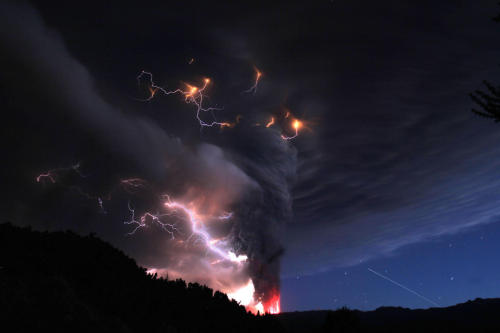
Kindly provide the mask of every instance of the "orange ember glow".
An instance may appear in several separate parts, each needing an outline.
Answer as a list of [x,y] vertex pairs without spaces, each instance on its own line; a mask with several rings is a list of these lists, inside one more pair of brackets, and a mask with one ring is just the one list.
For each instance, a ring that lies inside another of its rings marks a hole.
[[180,91],[185,95],[186,99],[200,97],[203,92],[207,87],[210,83],[212,81],[208,78],[204,78],[203,82],[204,82],[203,86],[201,88],[185,83],[187,90],[185,91]]
[[256,72],[256,80],[259,80],[261,78],[262,74],[257,68],[255,68]]
[[273,116],[272,118],[271,116],[271,120],[266,124],[266,128],[267,128],[273,125],[275,121]]
[[294,120],[293,124],[293,128],[296,130],[300,129],[302,125],[302,123],[298,120]]
[[236,125],[234,123],[224,122],[223,122],[219,124],[221,128],[228,127],[228,128],[232,128]]
[[[291,127],[294,129],[295,133],[293,136],[287,136],[284,134],[281,135],[281,137],[285,140],[290,140],[296,138],[299,134],[299,128],[300,130],[303,126],[304,128],[304,123],[301,121],[295,118],[292,118],[292,120]],[[285,117],[286,119],[286,116]]]
[[149,87],[150,94],[150,98],[153,98],[155,95],[157,91],[157,88]]

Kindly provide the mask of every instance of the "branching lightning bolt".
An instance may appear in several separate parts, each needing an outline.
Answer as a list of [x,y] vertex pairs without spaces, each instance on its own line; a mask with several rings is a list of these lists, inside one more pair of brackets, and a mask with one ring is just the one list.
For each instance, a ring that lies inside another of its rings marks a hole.
[[[183,95],[186,103],[193,103],[196,107],[196,117],[201,127],[211,127],[215,126],[226,127],[233,127],[234,123],[222,122],[218,122],[212,112],[223,108],[209,107],[204,107],[203,105],[205,94],[204,95],[206,89],[211,82],[209,78],[205,78],[201,87],[194,86],[186,83],[186,91],[179,88],[171,91],[167,90],[162,87],[155,84],[154,82],[152,73],[143,70],[137,77],[138,83],[144,77],[148,77],[149,84],[150,96],[142,101],[148,101],[154,98],[158,91],[164,94],[164,95],[179,94]],[[214,120],[210,122],[203,120],[200,115],[203,112],[210,112],[214,118]]]
[[[129,202],[128,207],[131,215],[130,220],[123,223],[136,226],[128,235],[133,235],[139,229],[147,227],[148,221],[156,224],[169,233],[174,240],[176,232],[180,233],[175,224],[163,222],[161,218],[175,216],[184,220],[190,225],[191,230],[191,234],[188,238],[188,240],[193,238],[195,244],[199,242],[208,249],[206,250],[216,254],[221,259],[239,263],[245,262],[248,258],[246,255],[237,255],[227,246],[227,242],[222,239],[216,239],[211,236],[206,227],[204,221],[205,217],[197,213],[195,209],[191,208],[184,204],[177,201],[173,201],[168,195],[164,195],[165,200],[163,205],[166,210],[164,214],[146,212],[138,218],[136,218],[134,209]],[[216,218],[220,220],[229,220],[232,216],[232,212],[225,212]],[[214,265],[220,261],[215,261]]]
[[[196,117],[201,127],[209,127],[218,126],[221,128],[228,127],[233,128],[239,121],[241,116],[237,117],[236,122],[220,122],[216,120],[214,113],[217,110],[222,110],[222,108],[210,107],[204,107],[203,104],[205,96],[205,91],[210,83],[211,82],[209,78],[205,78],[201,87],[199,87],[185,83],[185,90],[178,88],[174,90],[168,90],[158,85],[154,82],[152,73],[143,70],[137,77],[138,82],[140,85],[141,79],[146,78],[149,84],[148,88],[150,94],[148,98],[141,100],[144,101],[150,101],[160,92],[165,95],[178,94],[183,95],[186,103],[190,103],[196,105]],[[304,126],[303,122],[297,119],[292,119],[291,125],[295,133],[291,137],[284,134],[280,136],[285,140],[291,140],[295,138],[299,135],[299,130]],[[243,92],[255,94],[260,80],[263,74],[258,68],[254,67],[255,71],[255,83],[249,88]],[[214,120],[208,122],[202,119],[201,114],[204,112],[210,112]],[[276,120],[273,116],[270,121],[264,126],[268,128],[275,124]],[[283,118],[286,119],[290,117],[290,113],[288,110]],[[255,125],[260,127],[260,122]]]
[[161,218],[170,214],[154,214],[147,212],[142,215],[136,220],[135,213],[135,209],[131,207],[130,201],[128,204],[128,208],[131,214],[131,217],[129,221],[125,221],[124,224],[131,224],[136,225],[135,229],[128,233],[129,235],[133,235],[138,229],[146,227],[148,219],[160,226],[163,230],[170,234],[172,239],[176,238],[173,232],[178,231],[175,224],[166,223],[162,221]]
[[292,136],[281,135],[281,137],[285,140],[289,140],[293,139],[297,137],[299,133],[299,129],[303,126],[302,122],[296,119],[295,119],[292,124],[292,126],[294,129],[295,130],[295,134]]
[[[247,260],[247,255],[242,255],[236,256],[236,254],[228,249],[224,246],[219,246],[220,240],[214,239],[206,229],[201,216],[196,211],[177,201],[172,201],[169,196],[165,196],[166,200],[164,204],[166,208],[174,212],[179,210],[185,214],[189,223],[191,224],[192,236],[196,236],[207,248],[209,250],[224,259],[234,262],[243,262]],[[232,218],[232,213],[226,213],[218,217],[218,219],[225,220]]]

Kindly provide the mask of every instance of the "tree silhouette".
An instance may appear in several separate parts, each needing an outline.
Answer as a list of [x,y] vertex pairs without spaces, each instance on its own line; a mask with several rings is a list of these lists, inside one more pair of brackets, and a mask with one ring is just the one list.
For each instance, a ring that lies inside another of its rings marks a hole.
[[500,121],[500,86],[495,88],[491,83],[485,80],[483,82],[489,92],[478,90],[470,94],[473,101],[482,109],[481,111],[474,108],[472,108],[472,112],[480,116],[493,119],[496,123]]
[[[475,103],[479,106],[481,110],[476,109],[472,107],[472,112],[480,116],[487,118],[494,119],[495,122],[500,122],[500,86],[495,87],[494,85],[489,82],[485,80],[483,82],[487,89],[487,91],[477,90],[473,93],[470,94],[470,96]],[[493,20],[500,23],[500,12]]]

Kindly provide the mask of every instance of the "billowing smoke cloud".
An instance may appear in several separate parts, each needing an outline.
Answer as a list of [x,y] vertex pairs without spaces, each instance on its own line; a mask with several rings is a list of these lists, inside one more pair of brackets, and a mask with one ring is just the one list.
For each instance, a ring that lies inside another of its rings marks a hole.
[[[284,224],[291,216],[290,186],[295,174],[295,151],[276,131],[242,125],[226,135],[227,142],[216,145],[195,140],[185,144],[177,137],[170,135],[156,123],[123,108],[118,108],[106,100],[84,66],[70,55],[60,36],[46,27],[36,11],[28,5],[1,3],[0,8],[0,33],[4,96],[10,99],[10,106],[20,115],[16,123],[21,128],[17,134],[38,137],[40,142],[27,141],[19,146],[19,154],[8,158],[13,164],[4,167],[3,174],[15,173],[16,165],[22,165],[21,170],[12,183],[12,188],[29,187],[28,191],[12,191],[11,198],[3,203],[3,217],[17,223],[52,229],[68,228],[83,232],[96,231],[103,237],[123,248],[142,264],[169,275],[203,283],[224,291],[232,291],[248,283],[249,277],[253,281],[257,296],[265,302],[279,291],[280,257],[283,253],[282,238]],[[86,209],[72,207],[67,194],[47,193],[22,183],[33,182],[33,165],[40,168],[51,163],[68,163],[62,156],[70,156],[74,159],[87,158],[82,163],[89,165],[82,181],[97,199],[105,198],[106,217],[98,216]],[[121,223],[129,220],[132,210],[137,220],[139,214],[147,211],[164,213],[166,200],[176,200],[196,208],[196,213],[204,218],[211,235],[222,240],[235,255],[248,255],[248,262],[244,264],[225,261],[219,263],[217,254],[209,251],[202,240],[193,238],[187,212],[169,212],[164,221],[172,225],[171,233],[162,231],[151,219],[131,237],[125,236],[137,225]],[[133,191],[127,188],[117,189],[120,179],[138,176],[142,185]],[[216,217],[233,212],[230,219]],[[66,209],[74,213],[60,213]]]
[[[251,259],[250,272],[257,291],[265,291],[279,288],[279,258],[283,254],[282,239],[284,235],[284,223],[290,220],[292,213],[292,200],[290,192],[290,185],[295,174],[296,151],[281,140],[278,133],[261,129],[257,135],[251,135],[243,129],[235,135],[242,136],[231,141],[238,144],[231,148],[238,151],[244,151],[248,152],[246,156],[238,156],[237,161],[252,178],[257,180],[262,190],[258,192],[250,192],[236,211],[237,217],[241,222],[238,226],[239,240]],[[245,129],[255,133],[253,129]]]

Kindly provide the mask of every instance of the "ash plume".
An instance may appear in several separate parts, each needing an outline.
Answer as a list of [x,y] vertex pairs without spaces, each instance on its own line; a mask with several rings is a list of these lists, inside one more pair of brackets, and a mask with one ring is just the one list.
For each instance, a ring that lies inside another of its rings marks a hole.
[[272,291],[279,290],[280,257],[284,251],[282,243],[285,224],[292,216],[292,200],[290,192],[290,187],[294,180],[296,163],[296,152],[294,148],[281,140],[278,133],[261,130],[257,134],[249,135],[248,131],[256,131],[252,129],[244,129],[236,134],[237,138],[229,141],[237,143],[230,147],[231,151],[238,151],[255,152],[236,156],[236,163],[260,186],[258,191],[249,192],[239,204],[236,212],[239,222],[236,228],[239,236],[238,240],[251,259],[250,264],[250,273],[255,285],[257,293],[262,293],[265,297],[273,294]]
[[[71,229],[84,233],[93,232],[123,249],[141,264],[159,273],[207,284],[213,288],[228,292],[243,287],[251,278],[255,288],[255,297],[265,303],[279,291],[280,258],[284,251],[282,240],[284,226],[292,214],[290,187],[295,174],[296,152],[289,142],[282,140],[278,131],[243,125],[229,132],[217,144],[196,139],[183,141],[152,120],[110,102],[99,89],[86,67],[73,57],[60,36],[46,26],[36,10],[27,4],[1,3],[0,8],[0,32],[3,96],[18,113],[15,124],[19,129],[16,135],[29,135],[35,128],[41,141],[20,143],[17,155],[7,157],[11,163],[3,166],[2,175],[16,174],[10,198],[2,202],[2,218],[41,229]],[[249,257],[245,265],[229,262],[215,264],[217,257],[189,235],[189,216],[184,212],[168,212],[164,220],[176,227],[174,240],[147,219],[148,224],[129,237],[130,225],[122,223],[130,218],[129,213],[165,210],[165,195],[185,203],[196,203],[197,212],[205,217],[211,234],[227,243],[224,248]],[[84,160],[83,166],[88,179],[80,180],[91,194],[86,197],[106,198],[107,216],[100,216],[90,204],[72,204],[70,195],[62,188],[51,190],[50,195],[31,184],[35,170],[51,163],[61,165],[68,162],[66,156]],[[117,190],[120,179],[137,176],[141,183],[135,191]],[[225,212],[232,212],[231,220],[219,222],[216,217]],[[133,209],[127,209],[127,201],[132,202]],[[171,114],[179,111],[170,107]],[[21,171],[15,165],[22,165]]]

